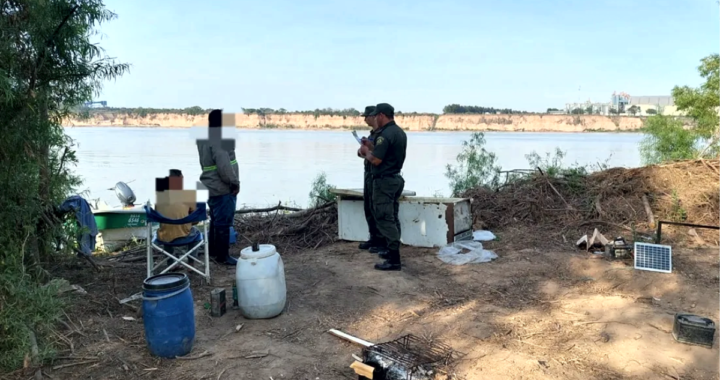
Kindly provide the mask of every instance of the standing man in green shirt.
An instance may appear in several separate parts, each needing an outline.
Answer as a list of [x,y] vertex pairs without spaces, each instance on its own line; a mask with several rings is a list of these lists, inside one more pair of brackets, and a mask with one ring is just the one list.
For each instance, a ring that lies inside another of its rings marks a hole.
[[[378,253],[385,245],[384,239],[378,230],[373,212],[372,197],[372,184],[371,163],[364,159],[364,185],[363,189],[364,211],[369,230],[369,240],[359,244],[359,249],[364,250],[368,250],[372,253]],[[362,114],[365,122],[371,128],[369,136],[362,141],[366,139],[372,143],[375,139],[375,135],[378,128],[374,116],[369,115],[375,111],[375,106],[367,106]],[[365,159],[359,148],[358,157]]]
[[238,163],[235,154],[235,141],[233,136],[222,136],[222,125],[235,126],[234,115],[223,114],[220,109],[209,112],[209,120],[208,139],[200,140],[196,142],[199,155],[199,161],[202,171],[200,178],[201,184],[209,191],[209,197],[207,202],[211,215],[208,241],[209,255],[221,264],[232,266],[237,265],[237,259],[229,255],[230,229],[233,225],[238,193],[240,188]]
[[394,121],[394,109],[390,104],[380,103],[370,115],[375,116],[378,127],[374,143],[364,139],[360,152],[372,166],[371,171],[373,182],[372,190],[373,210],[378,230],[385,240],[387,249],[380,252],[380,257],[386,261],[375,265],[375,269],[385,271],[401,271],[401,262],[399,250],[401,233],[398,216],[399,210],[399,199],[403,191],[405,183],[401,173],[406,156],[407,142],[407,137],[405,133]]

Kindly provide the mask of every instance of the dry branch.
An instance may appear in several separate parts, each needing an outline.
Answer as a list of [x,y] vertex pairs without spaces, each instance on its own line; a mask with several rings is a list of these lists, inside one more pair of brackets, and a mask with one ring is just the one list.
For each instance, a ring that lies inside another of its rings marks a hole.
[[648,220],[648,222],[650,226],[655,226],[654,215],[650,206],[649,199],[648,201],[647,195],[643,195],[642,198],[643,204]]
[[284,206],[280,203],[276,206],[267,208],[246,209],[236,210],[235,213],[236,215],[240,214],[257,213],[263,213],[275,211],[291,211],[295,212],[302,211],[302,209],[292,207]]

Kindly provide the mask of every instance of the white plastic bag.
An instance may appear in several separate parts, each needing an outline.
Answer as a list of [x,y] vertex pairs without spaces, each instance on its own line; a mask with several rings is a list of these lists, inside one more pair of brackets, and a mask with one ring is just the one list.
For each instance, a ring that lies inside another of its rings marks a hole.
[[477,231],[473,231],[473,240],[476,241],[490,241],[496,239],[496,237],[491,231],[483,230],[479,230]]
[[482,263],[489,262],[498,258],[497,254],[491,251],[483,249],[482,243],[474,241],[460,241],[458,242],[454,242],[440,249],[438,253],[438,258],[442,261],[454,265],[464,265],[470,263]]

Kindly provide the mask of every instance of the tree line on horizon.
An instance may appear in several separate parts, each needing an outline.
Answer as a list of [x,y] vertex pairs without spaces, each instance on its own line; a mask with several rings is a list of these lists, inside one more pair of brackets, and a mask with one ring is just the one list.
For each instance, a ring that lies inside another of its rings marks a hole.
[[507,108],[497,109],[493,107],[471,106],[455,104],[446,105],[443,109],[443,114],[530,114],[530,112],[524,111],[520,111]]
[[[126,107],[115,107],[95,108],[79,107],[74,111],[78,114],[88,117],[95,113],[112,112],[123,113],[144,117],[153,114],[159,114],[163,113],[170,114],[203,115],[202,114],[210,113],[211,109],[207,109],[197,106],[182,108],[152,108],[138,107],[134,108]],[[248,115],[269,115],[298,114],[320,116],[331,116],[358,117],[361,115],[361,111],[354,108],[336,109],[328,107],[321,109],[298,111],[289,111],[283,108],[276,109],[270,108],[241,108],[242,113]],[[447,105],[443,108],[443,114],[531,114],[531,112],[514,110],[512,109],[477,106],[468,106],[455,104]],[[396,115],[435,115],[434,113],[412,112],[404,112],[397,110]]]

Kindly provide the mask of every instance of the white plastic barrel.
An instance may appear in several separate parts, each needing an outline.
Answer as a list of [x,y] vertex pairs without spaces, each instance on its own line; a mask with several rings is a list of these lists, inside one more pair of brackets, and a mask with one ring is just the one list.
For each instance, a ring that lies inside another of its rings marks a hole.
[[253,251],[251,247],[244,248],[238,261],[236,269],[236,280],[239,308],[244,317],[251,319],[261,319],[272,318],[282,313],[286,303],[286,286],[283,261],[273,245],[261,244],[258,251]]

